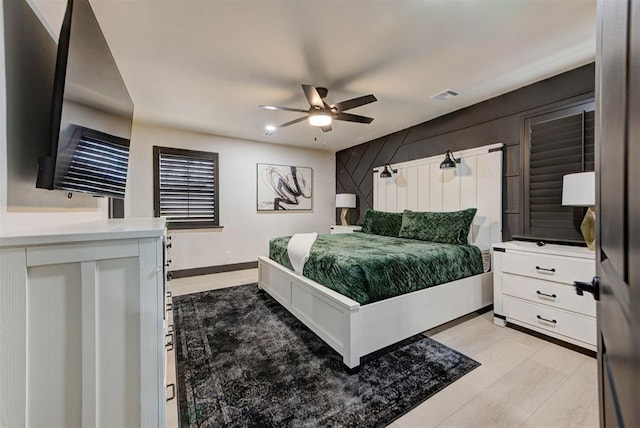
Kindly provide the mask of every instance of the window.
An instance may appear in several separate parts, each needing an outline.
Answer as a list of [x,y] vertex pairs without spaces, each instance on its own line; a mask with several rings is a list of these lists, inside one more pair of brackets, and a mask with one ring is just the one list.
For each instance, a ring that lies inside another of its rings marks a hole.
[[168,229],[183,229],[215,227],[219,227],[218,180],[218,154],[207,152],[153,146],[154,160],[154,212],[156,217],[163,216],[168,218]]
[[588,102],[576,106],[525,119],[524,172],[524,231],[526,236],[550,240],[583,242],[580,226],[586,208],[562,206],[562,192],[563,176],[570,173],[594,170],[594,152],[595,106],[593,102]]

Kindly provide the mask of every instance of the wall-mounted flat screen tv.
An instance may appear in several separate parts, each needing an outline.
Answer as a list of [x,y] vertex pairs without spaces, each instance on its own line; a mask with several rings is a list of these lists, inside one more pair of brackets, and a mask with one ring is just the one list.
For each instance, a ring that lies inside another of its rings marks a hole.
[[68,0],[59,40],[51,111],[50,134],[51,149],[49,154],[40,158],[36,187],[86,193],[122,199],[125,193],[133,113],[133,103],[108,45],[88,0]]

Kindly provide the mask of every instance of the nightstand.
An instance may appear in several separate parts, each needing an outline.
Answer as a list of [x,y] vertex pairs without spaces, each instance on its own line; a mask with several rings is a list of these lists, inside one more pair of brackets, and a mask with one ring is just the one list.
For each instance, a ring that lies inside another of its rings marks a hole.
[[350,233],[361,230],[361,226],[350,225],[346,226],[338,225],[334,225],[330,227],[330,233],[333,234],[339,234]]
[[549,244],[539,247],[533,242],[512,241],[493,245],[494,289],[494,324],[504,326],[509,322],[591,350],[597,350],[596,329],[596,303],[591,294],[577,295],[573,283],[575,281],[591,282],[595,274],[595,252],[582,247]]

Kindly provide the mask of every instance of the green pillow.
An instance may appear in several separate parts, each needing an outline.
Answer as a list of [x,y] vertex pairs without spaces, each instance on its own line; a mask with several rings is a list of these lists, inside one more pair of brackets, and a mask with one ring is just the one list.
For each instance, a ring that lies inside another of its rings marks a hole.
[[402,238],[416,239],[421,240],[441,243],[460,244],[468,244],[467,239],[472,221],[477,211],[476,207],[464,210],[451,212],[416,212],[405,210],[403,214],[401,227],[398,236]]
[[361,231],[365,233],[387,236],[397,237],[402,223],[403,214],[390,212],[377,211],[372,209],[368,209],[365,214],[364,223]]

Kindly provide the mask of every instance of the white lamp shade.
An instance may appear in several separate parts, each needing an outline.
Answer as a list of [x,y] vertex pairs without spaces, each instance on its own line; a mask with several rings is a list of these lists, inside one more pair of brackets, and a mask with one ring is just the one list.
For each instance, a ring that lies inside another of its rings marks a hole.
[[339,208],[355,208],[356,206],[356,195],[354,194],[348,194],[342,193],[344,194],[336,194],[336,207]]
[[595,206],[595,172],[584,172],[580,173],[568,174],[563,177],[562,204],[564,206],[579,206],[586,207]]

